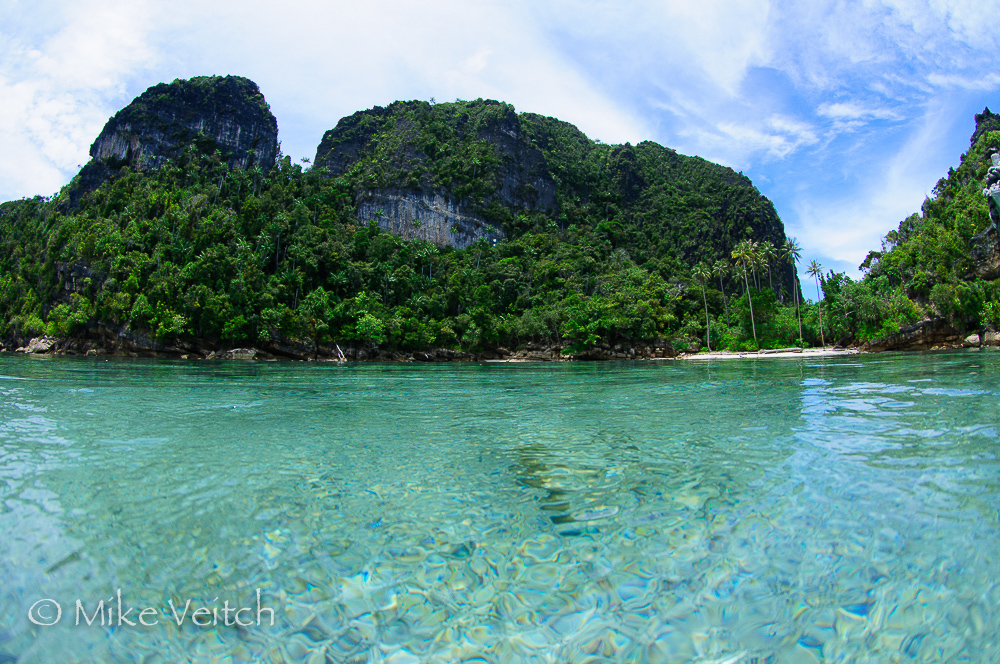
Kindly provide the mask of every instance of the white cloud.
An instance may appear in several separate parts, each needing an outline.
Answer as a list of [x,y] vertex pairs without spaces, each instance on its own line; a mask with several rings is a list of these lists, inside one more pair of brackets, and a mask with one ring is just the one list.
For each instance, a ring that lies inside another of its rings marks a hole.
[[152,20],[144,2],[115,2],[96,0],[69,5],[42,2],[28,9],[16,2],[6,2],[8,23],[0,41],[0,123],[11,129],[0,135],[0,195],[2,199],[54,193],[87,158],[89,146],[109,116],[120,105],[126,79],[133,71],[152,62],[152,52],[145,45],[145,34]]
[[937,88],[987,91],[994,90],[1000,86],[1000,75],[993,73],[980,74],[972,76],[938,73],[934,72],[927,76],[927,82]]
[[[5,99],[3,115],[16,134],[0,141],[7,172],[17,171],[16,163],[33,159],[39,166],[0,184],[0,199],[49,191],[70,178],[106,119],[138,92],[160,81],[206,74],[241,74],[258,82],[279,120],[284,150],[294,156],[312,156],[323,131],[351,112],[408,98],[467,99],[491,97],[513,102],[519,110],[554,115],[577,124],[585,131],[608,141],[636,141],[648,136],[642,121],[593,88],[591,82],[546,42],[528,11],[500,3],[439,2],[426,4],[380,1],[365,3],[302,2],[275,11],[274,4],[262,1],[206,3],[184,0],[159,8],[148,3],[101,0],[30,7],[10,2],[13,29],[0,39],[0,97]],[[36,11],[48,18],[37,25]]]
[[833,103],[822,103],[817,110],[818,115],[829,118],[839,120],[880,119],[895,120],[900,119],[899,113],[887,108],[870,108],[854,102],[837,102]]
[[689,136],[702,147],[701,155],[734,168],[743,168],[753,159],[766,161],[781,160],[802,147],[817,144],[820,139],[811,125],[785,116],[775,115],[759,121],[755,119],[749,122],[720,122],[710,130],[698,130]]
[[464,73],[471,75],[481,74],[486,68],[488,64],[489,58],[492,53],[490,49],[484,48],[479,50],[476,54],[469,58],[463,63],[461,68]]
[[880,249],[882,237],[904,219],[919,210],[938,178],[945,176],[926,157],[942,153],[951,154],[955,152],[944,140],[954,119],[954,107],[939,102],[929,108],[902,148],[892,153],[871,156],[871,174],[848,200],[833,200],[819,192],[807,192],[794,203],[795,222],[788,225],[790,234],[799,234],[805,254],[828,260],[848,262],[854,268],[847,272],[853,276],[859,276],[857,268],[870,250]]
[[64,89],[92,89],[122,91],[123,77],[139,67],[151,64],[154,56],[146,43],[147,32],[153,19],[151,10],[141,1],[92,0],[88,2],[74,3],[65,9],[63,14],[66,24],[63,28],[45,39],[38,50],[32,68],[37,75],[54,83]]
[[628,75],[630,68],[645,74],[658,70],[683,79],[700,78],[731,94],[735,94],[748,68],[768,61],[766,32],[770,3],[765,0],[706,0],[696,3],[676,0],[658,3],[558,2],[535,6],[541,24],[550,26],[550,33],[562,33],[585,45],[612,68]]
[[[556,115],[610,141],[636,140],[644,136],[643,121],[594,88],[591,82],[547,43],[524,3],[446,1],[421,4],[381,1],[362,3],[296,3],[274,13],[272,4],[258,1],[217,3],[199,17],[197,26],[184,22],[154,36],[161,51],[197,53],[197,57],[177,62],[177,77],[209,73],[238,73],[254,79],[261,87],[279,120],[285,152],[312,157],[323,130],[332,128],[342,116],[376,105],[386,105],[398,99],[455,99],[496,98],[513,103],[520,110]],[[239,42],[216,37],[220,25],[228,33],[239,34]],[[197,4],[183,0],[182,15]],[[287,130],[294,122],[300,130],[296,134]]]

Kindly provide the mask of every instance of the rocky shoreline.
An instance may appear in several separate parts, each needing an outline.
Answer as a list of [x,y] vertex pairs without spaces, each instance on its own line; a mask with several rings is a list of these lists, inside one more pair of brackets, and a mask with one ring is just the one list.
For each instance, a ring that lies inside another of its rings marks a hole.
[[898,350],[936,350],[952,348],[991,346],[1000,346],[1000,332],[987,329],[972,333],[964,332],[953,326],[944,318],[925,320],[902,328],[895,334],[865,343],[859,348],[863,352],[876,352]]
[[568,345],[546,345],[531,343],[520,349],[499,348],[470,352],[446,348],[436,348],[423,351],[400,351],[347,344],[322,345],[316,348],[304,343],[286,340],[250,347],[215,349],[196,344],[162,345],[142,336],[124,335],[117,338],[59,338],[46,336],[34,338],[22,346],[7,348],[0,346],[0,350],[35,355],[124,357],[196,360],[318,361],[333,362],[356,361],[391,362],[481,362],[486,361],[539,362],[631,360],[670,359],[680,355],[669,343],[663,340],[635,346],[599,345],[580,353],[566,353]]
[[402,351],[339,343],[315,347],[305,342],[283,339],[250,347],[218,348],[205,342],[179,343],[175,345],[160,344],[146,337],[132,333],[101,330],[98,334],[80,338],[35,337],[22,345],[0,346],[0,350],[35,355],[134,357],[194,360],[319,361],[332,362],[359,361],[390,362],[536,362],[751,358],[896,351],[919,351],[1000,346],[1000,331],[986,330],[966,335],[942,319],[925,320],[904,328],[896,334],[856,346],[801,350],[792,348],[746,352],[723,351],[690,353],[680,352],[664,339],[639,345],[601,344],[582,352],[567,352],[570,345],[550,345],[531,343],[517,349],[501,347],[473,352],[446,348],[436,348],[423,351]]

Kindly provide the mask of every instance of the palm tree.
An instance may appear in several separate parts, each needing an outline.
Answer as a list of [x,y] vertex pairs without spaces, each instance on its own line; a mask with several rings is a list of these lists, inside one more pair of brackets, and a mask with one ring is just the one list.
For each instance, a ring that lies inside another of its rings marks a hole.
[[751,268],[755,278],[755,286],[759,291],[761,288],[759,276],[763,270],[764,264],[764,254],[763,243],[755,241],[751,243],[752,250],[751,259]]
[[725,311],[727,328],[729,325],[728,306],[722,278],[729,272],[729,265],[722,259],[716,261],[712,269],[712,274],[718,277],[720,285],[720,289],[723,295],[723,299]]
[[765,263],[768,273],[769,284],[772,291],[774,291],[771,266],[772,268],[772,262],[776,257],[776,250],[773,244],[769,241],[765,241],[761,245],[760,249],[763,263]]
[[704,263],[699,263],[692,271],[693,278],[699,282],[702,290],[706,319],[706,342],[709,352],[711,352],[710,337],[710,324],[707,306],[707,300],[705,288],[706,281],[711,278],[711,272]]
[[801,313],[797,297],[799,290],[797,271],[797,263],[801,256],[801,248],[798,244],[796,238],[788,238],[785,242],[782,248],[782,254],[791,264],[793,268],[793,299],[795,306],[797,315],[800,338],[800,347],[803,346],[801,322]]
[[817,261],[813,260],[807,268],[807,274],[814,277],[816,281],[817,293],[817,303],[819,307],[819,319],[821,331],[821,341],[823,346],[825,347],[825,339],[823,331],[821,300],[819,277],[822,273],[822,266]]
[[733,251],[732,256],[743,268],[746,291],[750,308],[752,327],[755,345],[758,343],[756,335],[751,296],[749,292],[749,286],[747,274],[747,267],[748,263],[752,265],[754,258],[754,243],[748,239],[739,242]]

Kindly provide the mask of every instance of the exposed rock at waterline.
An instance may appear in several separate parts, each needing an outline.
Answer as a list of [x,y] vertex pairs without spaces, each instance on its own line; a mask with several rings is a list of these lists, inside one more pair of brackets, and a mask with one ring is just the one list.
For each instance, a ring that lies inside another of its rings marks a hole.
[[962,345],[964,338],[961,331],[953,326],[945,318],[938,318],[921,321],[912,325],[901,328],[898,333],[868,342],[862,345],[861,350],[865,352],[874,352],[894,350],[928,350],[940,347],[957,347]]
[[47,353],[58,340],[52,337],[44,336],[46,337],[32,338],[26,346],[17,348],[15,352],[30,354],[40,354]]

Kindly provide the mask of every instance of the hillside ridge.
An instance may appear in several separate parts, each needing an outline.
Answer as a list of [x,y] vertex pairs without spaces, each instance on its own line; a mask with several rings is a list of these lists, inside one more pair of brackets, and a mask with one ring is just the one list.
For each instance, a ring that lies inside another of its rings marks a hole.
[[[303,168],[278,151],[276,121],[255,83],[240,77],[203,77],[153,86],[111,119],[92,146],[93,160],[53,200],[41,197],[0,204],[0,341],[13,348],[48,335],[48,348],[70,352],[132,352],[203,357],[234,347],[248,347],[276,357],[313,357],[448,350],[436,358],[534,346],[560,357],[648,356],[702,343],[708,309],[717,313],[715,334],[732,346],[752,344],[787,345],[793,340],[792,320],[781,304],[799,299],[792,265],[778,250],[787,239],[772,203],[742,173],[653,143],[607,145],[591,140],[571,124],[494,101],[400,102],[351,114],[323,135],[312,166]],[[742,245],[756,247],[749,268],[737,269],[730,259]],[[741,303],[753,294],[756,320],[744,320]],[[708,283],[691,276],[699,263],[714,269]]]
[[154,85],[110,118],[89,149],[91,160],[80,172],[74,192],[75,198],[97,187],[125,166],[133,170],[149,170],[158,168],[168,161],[178,159],[184,147],[194,147],[203,153],[211,154],[217,150],[230,168],[272,167],[278,151],[277,123],[256,83],[240,76],[205,76]]

